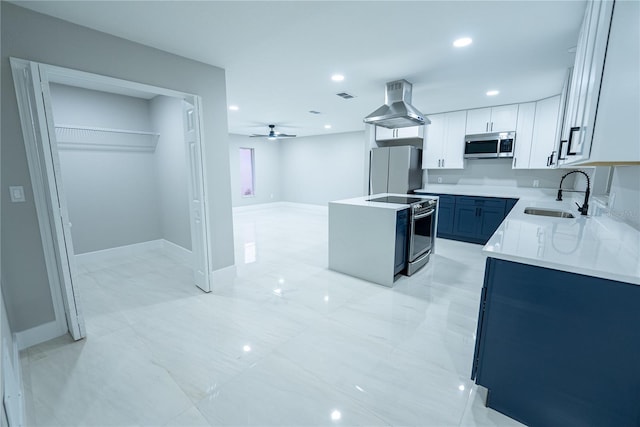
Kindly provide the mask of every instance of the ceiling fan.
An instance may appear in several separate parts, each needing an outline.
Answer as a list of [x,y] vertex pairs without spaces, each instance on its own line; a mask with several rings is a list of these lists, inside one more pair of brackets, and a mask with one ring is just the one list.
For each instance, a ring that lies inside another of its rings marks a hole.
[[282,138],[292,138],[297,136],[295,135],[286,134],[274,131],[275,125],[271,124],[267,126],[271,129],[267,135],[261,134],[253,134],[249,136],[252,137],[265,137],[270,140],[274,140]]

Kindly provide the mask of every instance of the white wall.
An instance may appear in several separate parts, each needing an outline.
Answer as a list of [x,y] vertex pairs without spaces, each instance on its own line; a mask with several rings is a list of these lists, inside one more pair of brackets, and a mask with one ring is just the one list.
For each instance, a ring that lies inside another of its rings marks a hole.
[[640,230],[640,166],[615,166],[613,174],[613,178],[610,191],[610,215],[620,219],[625,222]]
[[286,140],[280,140],[281,148],[282,176],[282,201],[325,205],[330,201],[365,195],[364,194],[363,176],[365,176],[363,157],[366,141],[364,132],[351,132],[324,136],[303,137]]
[[[79,254],[154,240],[162,237],[159,196],[156,181],[156,163],[154,153],[116,150],[88,150],[83,148],[59,149],[64,192],[67,200],[75,254]],[[51,85],[52,108],[56,125],[73,125],[142,131],[151,131],[151,123],[149,115],[149,102],[144,99],[61,85]],[[112,138],[117,138],[122,134],[114,134]]]
[[161,233],[162,238],[191,251],[191,235],[189,213],[186,149],[184,135],[182,104],[181,99],[163,96],[157,96],[150,101],[150,110],[151,122],[153,131],[160,134],[155,154],[155,163],[156,190],[158,195]]
[[[423,182],[433,184],[438,183],[438,177],[442,179],[442,184],[488,185],[515,187],[534,187],[533,181],[538,179],[538,186],[545,188],[558,188],[561,178],[568,170],[559,169],[547,170],[532,170],[512,169],[511,159],[474,159],[466,161],[465,168],[460,170],[430,169],[423,175]],[[569,176],[563,186],[569,189],[573,182],[573,178]]]
[[[264,138],[251,138],[243,135],[229,134],[229,153],[232,202],[234,207],[281,201],[281,163],[280,156],[282,141],[271,141]],[[245,197],[241,194],[239,148],[254,148],[254,197]]]
[[[1,198],[3,291],[9,319],[16,333],[50,322],[55,319],[43,253],[31,183],[10,66],[9,57],[21,58],[171,89],[202,96],[202,122],[205,153],[203,161],[208,177],[207,196],[211,201],[209,214],[210,252],[213,271],[234,265],[233,231],[230,186],[225,74],[223,69],[188,59],[28,10],[7,2],[0,2],[1,14],[1,46],[0,50],[2,122],[1,134],[2,146],[0,174],[2,182]],[[23,203],[9,203],[8,185],[24,185],[27,201]]]

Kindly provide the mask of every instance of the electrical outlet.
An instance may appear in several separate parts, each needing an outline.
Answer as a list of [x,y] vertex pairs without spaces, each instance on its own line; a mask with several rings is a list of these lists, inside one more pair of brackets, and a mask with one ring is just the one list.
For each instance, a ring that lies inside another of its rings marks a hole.
[[443,179],[442,181],[442,177],[438,176],[440,177],[437,177],[437,181],[438,183],[442,183]]
[[9,187],[10,193],[10,198],[12,203],[24,202],[26,201],[23,186],[11,186]]
[[538,179],[534,179],[533,182],[533,187],[539,187],[539,181]]

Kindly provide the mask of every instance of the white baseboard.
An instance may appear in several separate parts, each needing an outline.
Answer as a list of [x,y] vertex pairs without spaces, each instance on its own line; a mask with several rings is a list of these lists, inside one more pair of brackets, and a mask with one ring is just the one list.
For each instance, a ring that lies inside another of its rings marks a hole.
[[233,212],[235,213],[248,212],[265,209],[281,207],[286,202],[271,202],[267,203],[261,203],[249,205],[241,206],[236,206],[232,208]]
[[[9,346],[5,339],[3,340],[2,347],[2,370],[3,392],[3,409],[10,426],[17,426],[21,427],[25,425],[25,411],[23,386],[17,335],[13,333],[12,346]],[[9,354],[10,350],[13,354],[12,358]]]
[[65,325],[65,330],[61,330],[61,326],[57,321],[53,321],[22,331],[15,333],[18,350],[22,350],[32,346],[64,335],[68,332]]
[[77,265],[81,265],[88,263],[103,261],[118,257],[127,256],[133,256],[154,249],[162,249],[164,246],[164,239],[159,239],[150,241],[101,250],[97,251],[74,255]]
[[165,239],[162,239],[162,248],[167,252],[186,263],[192,263],[192,251],[178,245]]
[[235,265],[231,265],[211,272],[211,279],[213,285],[219,284],[230,283],[235,279],[236,275],[236,269]]
[[259,210],[277,208],[286,207],[300,209],[320,213],[328,213],[328,205],[320,205],[301,203],[281,201],[280,202],[264,203],[245,206],[241,206],[233,207],[233,213],[251,212]]

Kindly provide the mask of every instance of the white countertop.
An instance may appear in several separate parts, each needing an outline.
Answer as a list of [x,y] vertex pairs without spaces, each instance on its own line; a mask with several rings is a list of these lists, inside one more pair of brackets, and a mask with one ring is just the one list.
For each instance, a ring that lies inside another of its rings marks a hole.
[[417,193],[432,193],[462,195],[469,195],[485,197],[518,198],[526,197],[537,198],[542,198],[555,197],[558,189],[542,188],[518,187],[499,186],[477,185],[438,184],[428,184],[426,187],[415,191]]
[[[515,206],[484,247],[483,251],[487,256],[522,263],[640,285],[640,232],[629,225],[608,216],[581,216],[577,210],[574,200],[556,201],[552,198],[531,198],[523,197]],[[524,214],[525,207],[539,207],[566,211],[571,213],[577,218],[558,218]]]
[[397,211],[408,208],[410,204],[402,204],[379,202],[372,202],[367,200],[369,199],[383,197],[387,196],[410,197],[429,199],[434,197],[417,194],[407,194],[385,193],[379,193],[381,194],[376,194],[329,202],[329,203],[344,204],[355,206],[363,206],[384,209],[388,209]]

